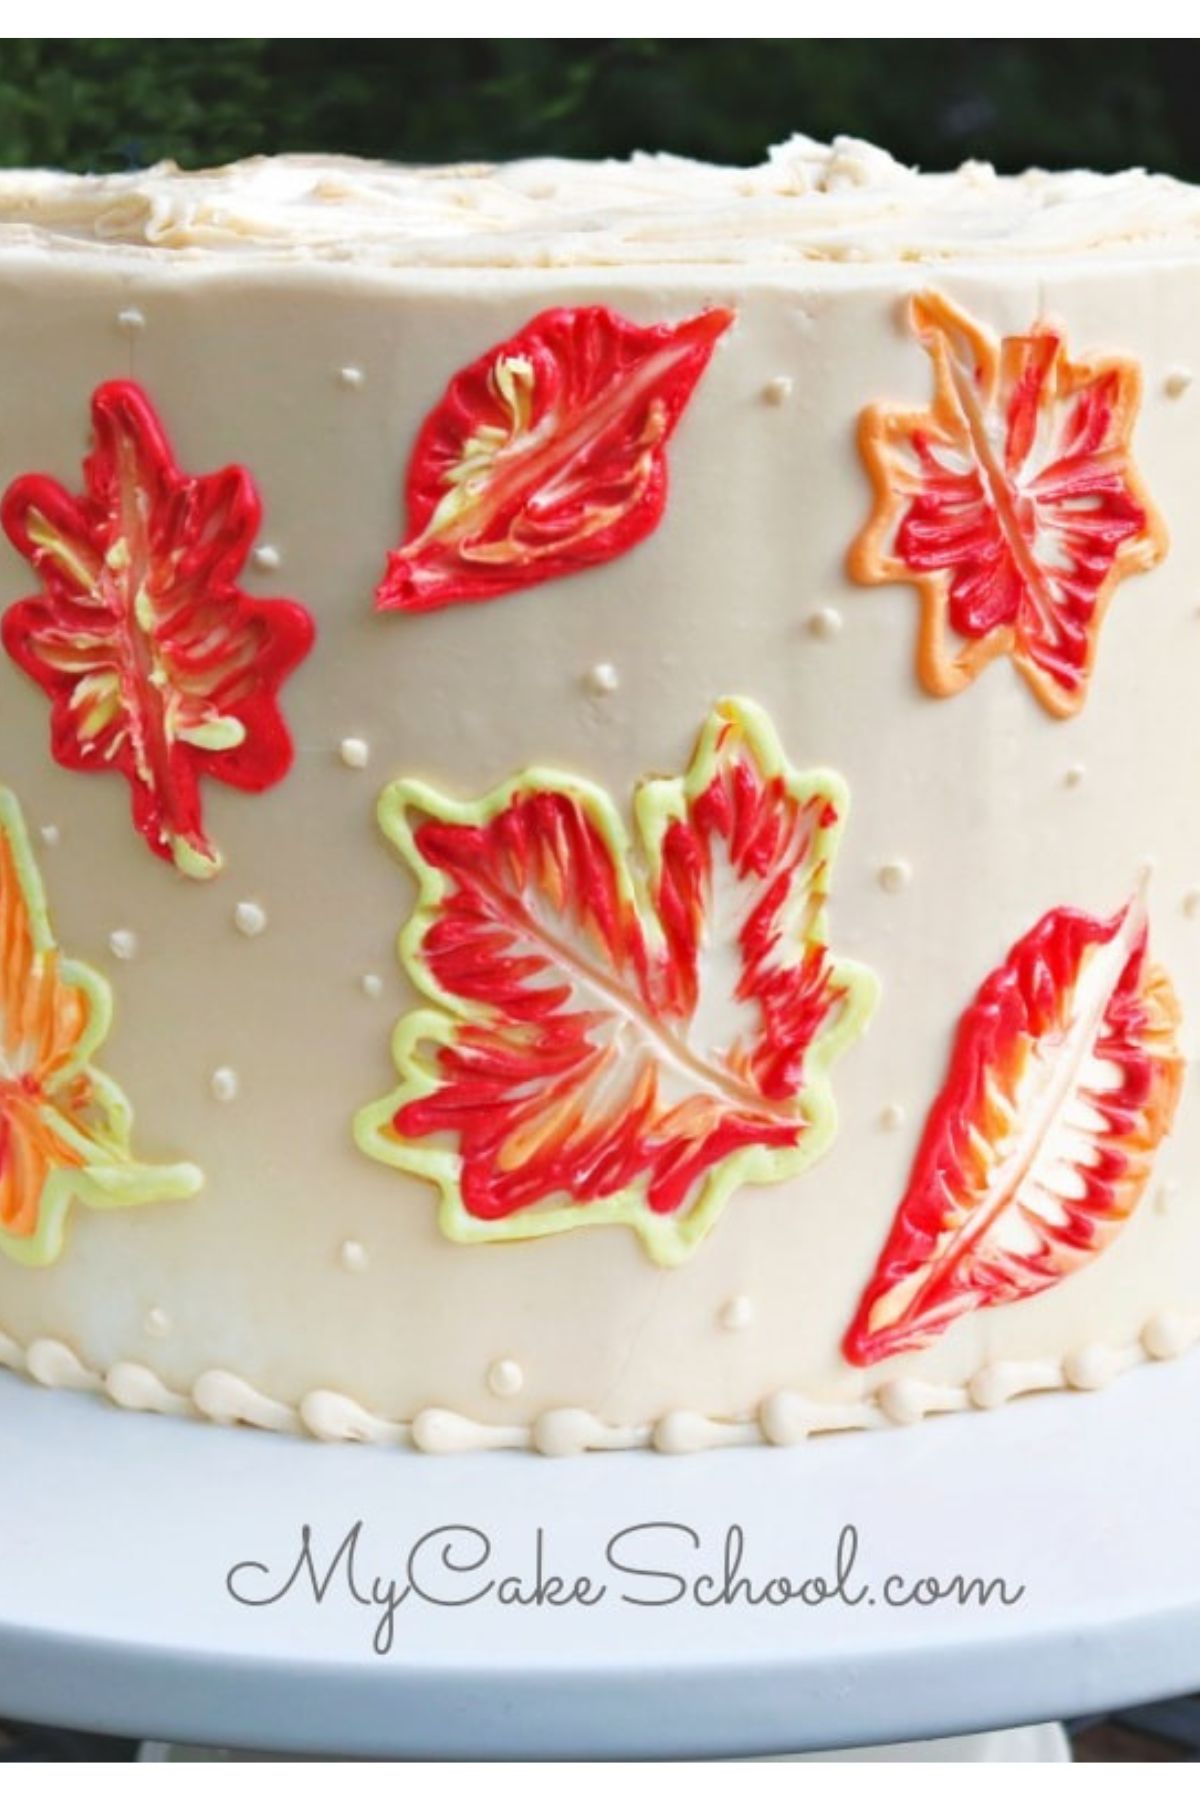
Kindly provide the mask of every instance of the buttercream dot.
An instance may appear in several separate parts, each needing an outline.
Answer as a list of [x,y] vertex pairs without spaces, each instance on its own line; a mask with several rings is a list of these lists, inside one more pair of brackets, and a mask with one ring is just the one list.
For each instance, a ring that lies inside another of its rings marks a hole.
[[145,329],[146,323],[145,315],[139,308],[129,307],[119,311],[117,315],[117,324],[119,329],[127,335],[131,336],[139,334]]
[[1069,788],[1076,788],[1081,785],[1085,778],[1086,772],[1083,763],[1076,763],[1069,766],[1066,770],[1063,777],[1064,785]]
[[878,883],[885,893],[895,895],[907,888],[912,881],[913,873],[911,865],[905,859],[897,858],[884,863],[878,870]]
[[898,1426],[905,1426],[917,1423],[926,1415],[924,1384],[911,1379],[895,1378],[883,1384],[878,1390],[877,1397],[881,1411],[890,1422]]
[[143,1321],[143,1329],[146,1335],[155,1338],[165,1338],[171,1330],[171,1319],[164,1309],[158,1306],[154,1306],[147,1311]]
[[370,999],[379,999],[382,995],[384,986],[382,978],[377,973],[369,972],[361,977],[360,986],[364,995]]
[[1177,368],[1168,372],[1164,380],[1164,390],[1169,398],[1178,398],[1191,386],[1193,379],[1191,371],[1184,368]]
[[891,1102],[884,1106],[879,1116],[879,1123],[882,1129],[889,1131],[895,1131],[902,1127],[906,1118],[905,1108],[899,1102]]
[[338,373],[339,384],[346,389],[358,389],[362,387],[365,379],[363,370],[359,367],[352,365],[348,365],[341,368]]
[[589,669],[584,678],[584,686],[589,693],[598,697],[608,695],[616,691],[619,685],[619,675],[614,665],[608,662],[599,662]]
[[1182,908],[1186,917],[1193,918],[1200,916],[1200,888],[1191,888],[1183,897]]
[[1161,1215],[1167,1214],[1179,1192],[1179,1183],[1171,1178],[1160,1183],[1154,1194],[1153,1205],[1155,1212]]
[[1181,1354],[1194,1343],[1195,1333],[1185,1320],[1174,1314],[1164,1313],[1153,1318],[1148,1322],[1141,1336],[1141,1344],[1147,1355],[1157,1360],[1166,1360]]
[[234,910],[234,925],[243,936],[252,937],[259,935],[265,930],[267,923],[267,915],[264,908],[257,902],[248,900],[237,903]]
[[358,1240],[345,1240],[340,1247],[338,1255],[341,1266],[346,1273],[357,1274],[364,1273],[370,1263],[366,1247]]
[[1011,1395],[1005,1370],[989,1365],[980,1369],[969,1381],[967,1391],[971,1404],[982,1410],[991,1410],[1005,1403]]
[[369,746],[365,740],[359,737],[345,737],[339,745],[339,755],[342,762],[348,769],[360,770],[367,767],[370,755]]
[[759,1421],[763,1437],[768,1443],[783,1446],[795,1445],[802,1442],[808,1434],[811,1421],[809,1409],[800,1397],[788,1392],[780,1392],[767,1397],[760,1408]]
[[280,568],[282,560],[279,550],[272,545],[263,545],[258,547],[253,551],[251,560],[258,569],[265,571],[274,571]]
[[56,824],[48,823],[40,827],[40,836],[44,844],[49,847],[53,847],[59,844],[61,837],[60,829]]
[[134,931],[122,928],[114,930],[109,937],[109,946],[113,956],[122,961],[132,960],[138,953],[138,938]]
[[223,1102],[232,1101],[238,1095],[239,1083],[236,1072],[231,1067],[221,1066],[214,1071],[210,1079],[210,1088],[214,1099]]
[[1116,1360],[1112,1351],[1102,1346],[1090,1346],[1068,1353],[1063,1362],[1063,1376],[1068,1386],[1085,1391],[1092,1391],[1106,1386],[1117,1371]]
[[821,607],[812,612],[807,619],[807,630],[812,637],[822,641],[831,641],[839,635],[843,626],[842,614],[834,607]]
[[791,376],[779,375],[768,381],[763,390],[763,398],[767,404],[775,406],[783,405],[790,398],[793,391],[793,382]]
[[499,1397],[511,1397],[519,1393],[524,1384],[524,1372],[519,1363],[510,1358],[501,1358],[492,1363],[487,1372],[487,1384],[492,1393]]
[[718,1315],[720,1325],[725,1331],[736,1332],[744,1331],[752,1324],[754,1316],[754,1308],[752,1300],[746,1295],[736,1295],[724,1304]]

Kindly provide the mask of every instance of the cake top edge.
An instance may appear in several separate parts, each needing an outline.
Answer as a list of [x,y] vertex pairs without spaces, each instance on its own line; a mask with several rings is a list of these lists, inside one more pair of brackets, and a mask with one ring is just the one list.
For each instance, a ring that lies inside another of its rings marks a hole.
[[143,171],[93,177],[40,170],[0,171],[0,246],[191,257],[207,254],[335,260],[421,268],[507,268],[936,261],[1087,255],[1151,256],[1200,246],[1200,188],[1138,169],[1116,174],[1032,171],[1008,177],[977,161],[944,174],[924,173],[859,140],[840,136],[828,145],[795,135],[753,168],[719,166],[661,153],[595,162],[540,158],[495,165],[402,166],[343,157],[264,156],[192,173],[164,163]]

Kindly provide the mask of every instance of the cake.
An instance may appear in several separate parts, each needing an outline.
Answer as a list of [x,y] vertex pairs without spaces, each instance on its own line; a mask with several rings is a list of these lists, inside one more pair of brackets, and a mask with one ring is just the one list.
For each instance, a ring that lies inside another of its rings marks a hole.
[[860,142],[792,140],[749,171],[672,159],[404,169],[340,159],[268,158],[206,173],[0,174],[0,1359],[49,1387],[97,1390],[124,1407],[431,1450],[480,1447],[693,1449],[908,1422],[1052,1388],[1091,1388],[1200,1336],[1200,1109],[1183,1084],[1200,998],[1200,621],[1200,190],[1154,175],[915,173]]

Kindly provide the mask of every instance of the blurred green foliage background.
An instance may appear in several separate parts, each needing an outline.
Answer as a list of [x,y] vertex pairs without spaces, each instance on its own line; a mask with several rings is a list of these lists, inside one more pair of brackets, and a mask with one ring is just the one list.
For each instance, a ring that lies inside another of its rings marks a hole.
[[493,158],[551,151],[572,156],[620,155],[636,148],[669,150],[737,163],[757,161],[765,146],[798,128],[820,138],[840,131],[876,139],[904,159],[937,168],[976,155],[1003,167],[1087,165],[1103,169],[1142,164],[1200,179],[1199,58],[1194,40],[991,40],[667,39],[227,40],[9,39],[0,41],[0,163],[109,170],[172,157],[189,167],[259,152],[333,150],[414,162]]

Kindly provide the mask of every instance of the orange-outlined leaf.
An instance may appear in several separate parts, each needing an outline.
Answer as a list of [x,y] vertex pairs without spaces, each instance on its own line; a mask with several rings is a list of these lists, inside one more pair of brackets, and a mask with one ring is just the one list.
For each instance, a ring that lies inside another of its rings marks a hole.
[[960,1022],[947,1081],[928,1119],[904,1199],[843,1346],[848,1360],[862,1366],[930,1343],[962,1314],[1036,1295],[1087,1263],[1105,1249],[1135,1208],[1148,1179],[1156,1147],[1170,1128],[1184,1073],[1176,1038],[1180,1010],[1167,975],[1147,960],[1147,920],[1140,896],[1108,922],[1066,908],[1048,913],[987,979]]
[[408,471],[406,543],[391,555],[375,597],[381,610],[425,611],[459,601],[481,601],[611,560],[648,536],[662,516],[667,490],[666,444],[733,313],[716,307],[678,324],[637,325],[603,306],[548,309],[455,376],[419,434]]
[[0,786],[0,1250],[19,1262],[35,1266],[53,1261],[61,1251],[70,1205],[77,1200],[92,1207],[116,1207],[193,1195],[202,1183],[201,1171],[189,1164],[150,1166],[135,1161],[130,1145],[132,1114],[122,1090],[92,1065],[91,1058],[108,1033],[112,998],[106,981],[87,966],[64,959],[54,941],[40,879],[17,802],[9,790]]
[[436,1182],[443,1196],[442,1226],[460,1241],[535,1236],[590,1223],[633,1225],[657,1261],[675,1262],[696,1246],[738,1184],[781,1180],[807,1166],[827,1146],[835,1126],[829,1066],[867,1021],[876,988],[869,972],[829,954],[824,901],[847,802],[843,783],[827,770],[801,775],[789,766],[766,716],[746,701],[726,701],[711,714],[685,777],[645,781],[635,795],[636,848],[608,794],[577,777],[536,769],[474,803],[455,803],[420,782],[399,781],[381,797],[380,823],[418,878],[419,903],[399,942],[403,967],[431,1005],[401,1020],[393,1045],[402,1087],[359,1114],[356,1137],[368,1154]]
[[936,292],[912,299],[908,320],[934,365],[934,399],[931,407],[870,406],[862,416],[858,443],[874,489],[874,512],[849,555],[849,573],[861,583],[912,582],[922,605],[916,669],[925,689],[938,696],[956,694],[996,657],[1009,654],[1045,708],[1057,717],[1075,713],[1085,701],[1104,613],[1118,583],[1128,574],[1151,568],[1166,553],[1166,531],[1132,463],[1131,437],[1142,391],[1138,364],[1127,357],[1070,360],[1061,333],[1045,323],[999,342],[980,324]]
[[84,466],[85,492],[76,498],[46,474],[25,475],[12,482],[0,506],[3,529],[42,579],[42,593],[9,606],[2,619],[4,648],[51,698],[51,753],[69,770],[123,772],[131,785],[134,824],[155,853],[193,877],[206,878],[220,869],[222,858],[204,831],[199,779],[207,775],[244,790],[259,791],[282,779],[292,762],[292,744],[277,701],[279,685],[309,651],[314,633],[308,612],[294,602],[251,599],[236,583],[260,525],[261,507],[251,475],[238,465],[198,478],[180,471],[149,398],[133,382],[116,381],[98,387],[92,401],[94,442]]

